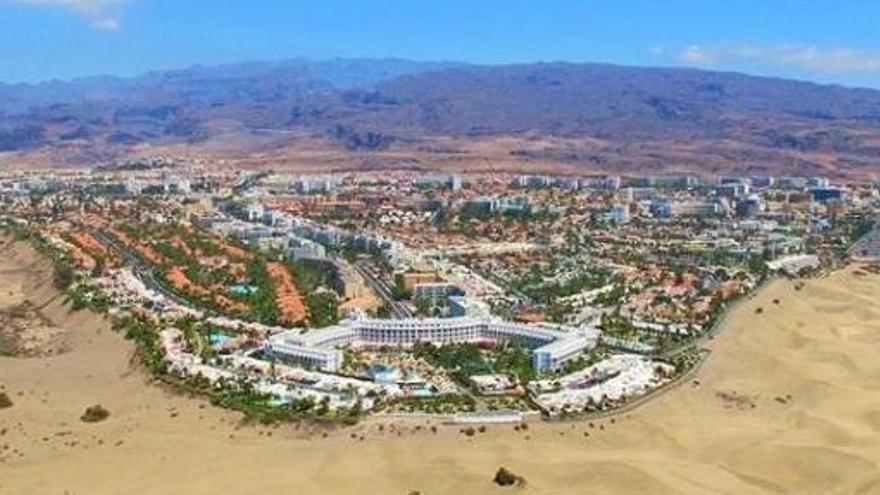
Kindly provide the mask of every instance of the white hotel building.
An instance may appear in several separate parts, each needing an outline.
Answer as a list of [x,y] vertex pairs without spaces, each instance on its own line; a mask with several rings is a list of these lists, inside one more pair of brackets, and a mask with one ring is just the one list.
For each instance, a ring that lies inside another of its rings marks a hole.
[[521,344],[531,349],[533,366],[538,370],[554,369],[594,346],[598,340],[600,332],[593,328],[557,328],[508,322],[492,318],[459,317],[455,318],[397,319],[352,319],[334,327],[302,333],[298,330],[288,331],[273,335],[266,341],[266,350],[271,353],[301,361],[324,371],[336,372],[342,364],[342,352],[338,349],[343,346],[364,347],[396,346],[407,347],[419,342],[430,342],[436,345],[467,342],[513,342]]

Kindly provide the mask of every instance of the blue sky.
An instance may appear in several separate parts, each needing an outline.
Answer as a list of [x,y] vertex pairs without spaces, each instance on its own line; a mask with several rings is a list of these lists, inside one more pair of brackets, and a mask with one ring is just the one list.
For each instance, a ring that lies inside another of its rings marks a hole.
[[0,81],[33,81],[100,74],[135,75],[153,69],[171,69],[201,64],[293,58],[378,57],[499,63],[563,60],[658,66],[688,66],[737,71],[880,88],[880,2],[861,0],[658,0],[650,1],[532,0],[0,0]]

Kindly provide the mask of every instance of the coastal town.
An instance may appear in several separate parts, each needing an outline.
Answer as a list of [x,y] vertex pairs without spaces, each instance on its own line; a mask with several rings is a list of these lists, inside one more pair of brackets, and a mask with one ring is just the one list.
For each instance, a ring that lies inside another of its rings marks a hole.
[[67,294],[72,310],[104,312],[137,348],[138,356],[157,378],[262,421],[305,419],[353,424],[363,417],[429,415],[455,423],[521,422],[529,418],[577,418],[611,413],[633,407],[684,381],[709,355],[703,344],[714,336],[729,309],[774,277],[816,277],[853,259],[871,263],[880,262],[880,184],[811,177],[729,176],[564,176],[497,174],[448,174],[401,171],[307,175],[266,171],[216,170],[188,160],[155,157],[84,170],[0,174],[0,223],[7,233],[32,244],[54,260],[53,283]]

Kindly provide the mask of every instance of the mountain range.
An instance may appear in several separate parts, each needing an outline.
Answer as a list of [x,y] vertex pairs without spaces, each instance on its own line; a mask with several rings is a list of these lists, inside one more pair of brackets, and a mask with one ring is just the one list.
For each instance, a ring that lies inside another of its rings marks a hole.
[[257,62],[150,73],[134,78],[99,77],[34,84],[0,85],[0,164],[37,162],[55,165],[92,165],[128,156],[162,151],[228,159],[257,166],[268,163],[330,169],[377,167],[452,168],[466,170],[525,169],[652,173],[679,171],[708,174],[732,172],[869,176],[880,171],[880,91],[692,69],[631,67],[602,64],[541,63],[517,65],[479,65],[448,62],[340,59],[327,61]]

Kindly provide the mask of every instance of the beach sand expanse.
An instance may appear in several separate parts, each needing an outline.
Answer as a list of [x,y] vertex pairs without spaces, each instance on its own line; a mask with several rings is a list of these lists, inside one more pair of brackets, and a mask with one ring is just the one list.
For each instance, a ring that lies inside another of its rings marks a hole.
[[[851,267],[823,278],[799,282],[776,280],[733,310],[720,334],[707,345],[713,353],[693,378],[629,413],[590,422],[532,423],[526,431],[495,425],[469,438],[456,427],[439,425],[435,434],[427,424],[383,424],[370,419],[355,427],[324,432],[293,426],[242,426],[238,415],[156,385],[134,361],[132,345],[111,330],[104,318],[87,312],[69,312],[51,286],[51,266],[23,244],[0,245],[0,308],[28,300],[66,333],[67,352],[38,358],[0,357],[0,385],[14,403],[0,412],[0,494],[408,494],[416,491],[424,495],[501,493],[582,494],[635,493],[639,494],[880,493],[880,277]],[[525,487],[498,488],[491,479],[501,465],[526,479]],[[110,410],[110,417],[96,424],[79,421],[84,408],[98,403]]]

